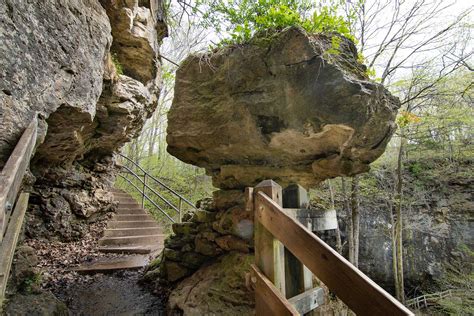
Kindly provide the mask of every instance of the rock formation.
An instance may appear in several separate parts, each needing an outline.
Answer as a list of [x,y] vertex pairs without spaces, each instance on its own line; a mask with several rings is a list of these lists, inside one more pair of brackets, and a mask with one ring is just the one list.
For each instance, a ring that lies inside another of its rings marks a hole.
[[39,114],[40,122],[39,144],[31,165],[36,182],[30,205],[28,234],[36,235],[57,236],[67,239],[77,237],[82,229],[83,220],[110,207],[111,196],[105,192],[112,180],[111,155],[132,138],[138,135],[147,117],[151,115],[156,105],[161,83],[160,70],[159,45],[166,32],[166,26],[163,21],[162,0],[134,0],[126,1],[100,0],[51,0],[27,2],[22,1],[2,0],[0,4],[0,110],[0,168],[4,164],[25,128],[35,113]]
[[174,101],[168,115],[168,152],[185,162],[205,168],[216,186],[225,189],[253,186],[267,178],[271,178],[283,185],[294,181],[308,188],[327,178],[352,175],[367,171],[368,165],[382,154],[395,128],[394,120],[400,102],[382,86],[369,80],[365,72],[365,67],[359,63],[356,48],[352,42],[335,34],[320,34],[310,35],[298,28],[289,28],[269,38],[254,38],[250,44],[232,46],[201,55],[190,56],[182,64],[177,72]]
[[[358,62],[357,52],[352,41],[335,34],[308,34],[300,28],[289,28],[268,38],[257,36],[249,43],[222,48],[206,54],[190,56],[182,64],[177,72],[174,101],[168,115],[168,152],[185,162],[206,168],[208,174],[212,176],[214,185],[220,188],[211,199],[198,202],[198,211],[183,217],[185,222],[173,225],[174,235],[167,239],[162,257],[151,266],[145,278],[152,279],[157,277],[170,282],[180,281],[170,297],[169,307],[173,312],[220,313],[228,302],[227,294],[222,296],[218,305],[211,298],[216,287],[223,293],[233,293],[238,296],[240,291],[228,286],[217,286],[211,282],[202,285],[198,282],[203,276],[220,275],[222,267],[218,263],[232,252],[235,256],[244,258],[253,252],[253,213],[245,210],[243,189],[270,178],[284,186],[292,182],[311,187],[328,178],[344,175],[354,175],[368,170],[369,164],[382,154],[395,128],[394,122],[399,103],[384,87],[369,80],[364,66]],[[254,313],[246,301],[234,302],[233,309],[238,315]],[[197,304],[198,300],[211,301],[208,311]],[[237,267],[226,273],[234,273]]]

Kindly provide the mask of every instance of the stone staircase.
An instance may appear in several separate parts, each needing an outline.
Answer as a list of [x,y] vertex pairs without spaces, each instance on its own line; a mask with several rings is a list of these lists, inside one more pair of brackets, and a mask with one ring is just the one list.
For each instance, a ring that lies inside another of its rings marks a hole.
[[145,254],[162,250],[165,236],[162,232],[162,229],[156,221],[127,193],[121,190],[115,189],[113,191],[114,199],[119,202],[117,212],[109,223],[104,233],[104,237],[99,240],[99,250],[102,252],[115,253],[132,253]]
[[139,268],[148,264],[150,258],[162,251],[164,244],[164,240],[166,236],[162,233],[162,228],[129,194],[117,189],[112,190],[115,200],[119,202],[117,212],[109,222],[102,238],[98,241],[99,251],[106,253],[114,253],[120,255],[115,258],[105,258],[89,263],[81,265],[76,271],[84,273],[111,271],[115,270]]

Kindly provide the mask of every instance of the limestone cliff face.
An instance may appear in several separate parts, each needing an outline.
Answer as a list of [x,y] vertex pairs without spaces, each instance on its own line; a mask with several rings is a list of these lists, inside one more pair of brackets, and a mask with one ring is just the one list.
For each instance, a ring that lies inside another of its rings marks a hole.
[[87,0],[66,0],[24,1],[2,0],[0,4],[0,110],[0,167],[4,164],[24,129],[36,112],[40,116],[39,144],[30,167],[37,180],[32,205],[35,223],[53,234],[57,233],[53,227],[65,227],[59,235],[71,236],[71,224],[78,218],[89,218],[111,199],[104,191],[109,183],[111,156],[115,151],[132,138],[138,135],[145,121],[155,108],[160,88],[160,74],[159,45],[166,32],[166,26],[163,21],[162,2],[158,0],[139,1]]
[[[383,87],[369,80],[365,73],[365,68],[357,60],[357,52],[352,42],[336,35],[322,34],[311,35],[298,28],[289,28],[269,39],[255,39],[249,44],[221,49],[203,55],[187,57],[177,72],[174,101],[168,115],[168,152],[184,161],[205,168],[212,177],[215,185],[224,189],[241,188],[255,185],[264,179],[271,178],[281,184],[295,182],[308,187],[330,177],[357,174],[368,170],[368,165],[382,154],[394,130],[394,119],[400,102]],[[340,44],[335,54],[331,37],[338,37]]]

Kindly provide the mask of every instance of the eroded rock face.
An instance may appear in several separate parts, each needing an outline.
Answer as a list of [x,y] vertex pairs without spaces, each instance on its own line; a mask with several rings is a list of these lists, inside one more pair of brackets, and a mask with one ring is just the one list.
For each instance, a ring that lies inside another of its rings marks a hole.
[[253,44],[226,48],[203,55],[191,56],[184,61],[177,73],[174,100],[168,116],[168,152],[184,161],[205,168],[212,177],[215,185],[225,189],[257,185],[259,181],[270,178],[281,184],[296,182],[307,187],[314,185],[327,178],[345,175],[353,175],[368,170],[368,165],[382,154],[395,128],[394,119],[400,103],[384,87],[369,80],[365,74],[365,67],[357,62],[357,52],[352,42],[342,37],[337,54],[332,54],[331,36],[319,34],[309,35],[299,28],[290,28],[269,39],[256,39]]
[[[0,75],[0,160],[3,165],[20,136],[37,110],[43,117],[48,117],[59,108],[64,118],[69,121],[71,134],[75,127],[93,120],[96,112],[95,105],[102,92],[102,77],[104,70],[104,64],[112,41],[110,25],[104,10],[96,0],[81,1],[77,0],[60,1],[54,0],[37,1],[33,2],[6,0],[0,2]],[[46,132],[46,124],[41,124],[43,137]]]
[[255,297],[254,293],[246,287],[246,274],[248,274],[250,269],[250,265],[254,260],[254,255],[236,253],[229,253],[221,257],[214,263],[201,269],[178,285],[172,292],[169,298],[168,307],[170,314],[182,313],[184,315],[254,315]]
[[162,0],[129,0],[125,1],[73,0],[17,1],[5,0],[0,2],[0,114],[0,168],[4,164],[35,112],[39,113],[40,132],[37,143],[38,147],[31,163],[31,169],[37,181],[32,191],[29,214],[30,236],[59,237],[67,240],[76,237],[84,231],[85,223],[98,212],[111,210],[110,197],[105,192],[112,183],[112,155],[123,145],[139,134],[146,120],[152,113],[156,106],[161,83],[160,76],[159,43],[166,34],[166,26],[163,21]]

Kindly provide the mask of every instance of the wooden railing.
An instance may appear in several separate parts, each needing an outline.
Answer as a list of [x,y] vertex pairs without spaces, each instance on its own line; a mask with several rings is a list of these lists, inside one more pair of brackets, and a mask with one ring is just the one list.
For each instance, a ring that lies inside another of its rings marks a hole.
[[26,209],[28,204],[29,193],[24,193],[18,194],[25,174],[29,166],[30,159],[36,143],[37,129],[37,120],[36,115],[24,132],[0,174],[0,307],[2,303],[11,265]]
[[301,283],[305,280],[287,280],[295,274],[290,271],[284,271],[292,268],[285,261],[285,248],[346,304],[353,311],[358,315],[414,315],[411,311],[384,290],[295,219],[282,208],[282,187],[270,180],[266,180],[254,188],[247,189],[247,208],[253,207],[255,214],[255,262],[252,280],[255,285],[257,315],[298,315],[307,313],[322,304],[322,290],[317,288],[300,290],[299,294],[295,296],[288,295],[286,282]]
[[458,293],[462,293],[464,291],[460,290],[456,290],[450,289],[448,290],[442,291],[440,292],[422,295],[413,299],[408,300],[406,301],[406,305],[412,308],[416,309],[427,308],[427,307],[435,305],[437,301],[445,298],[450,297]]

